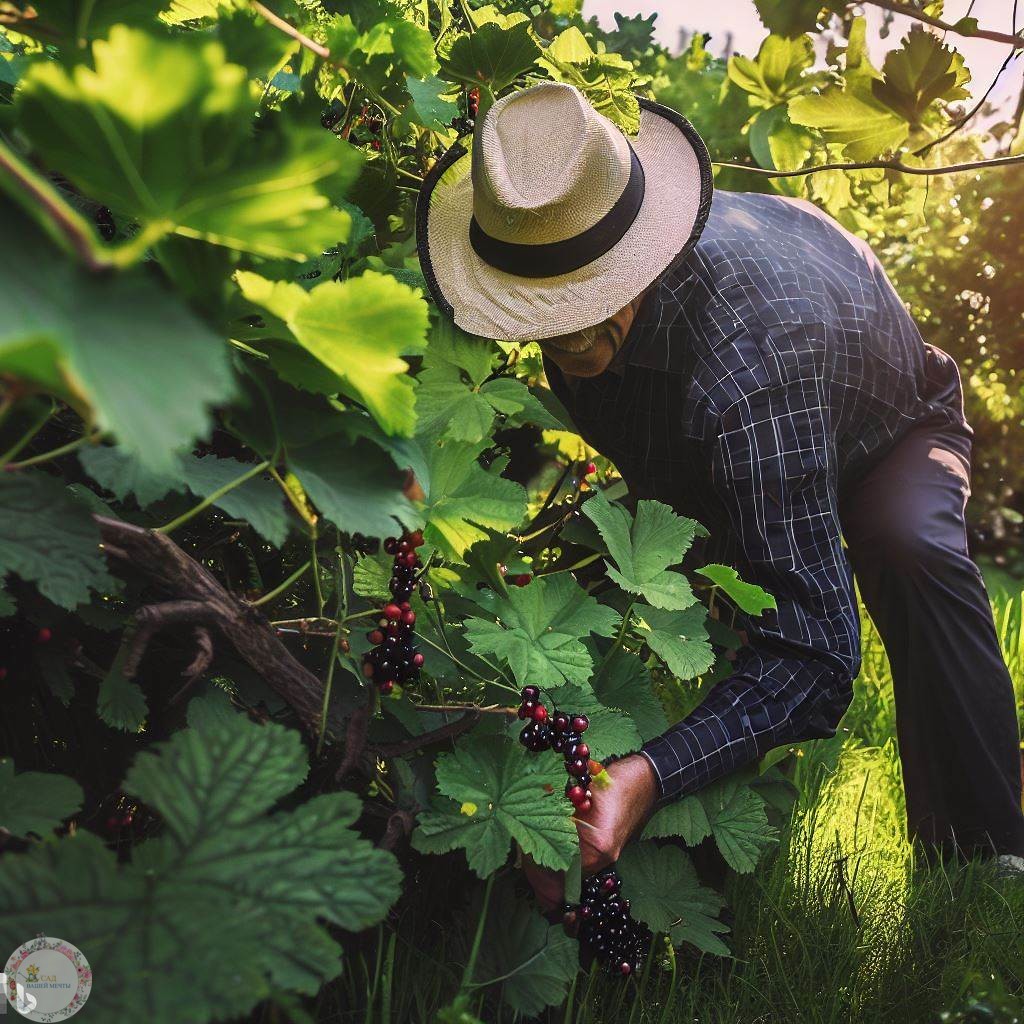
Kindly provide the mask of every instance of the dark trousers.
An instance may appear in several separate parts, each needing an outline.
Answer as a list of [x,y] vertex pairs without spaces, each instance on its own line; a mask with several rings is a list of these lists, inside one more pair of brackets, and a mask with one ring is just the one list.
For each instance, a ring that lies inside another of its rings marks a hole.
[[970,491],[970,438],[955,429],[920,427],[900,442],[841,499],[841,518],[850,558],[863,600],[881,636],[890,661],[894,685],[898,736],[910,832],[931,847],[1024,855],[1024,816],[1021,809],[1021,768],[1014,691],[997,639],[988,596],[979,571],[968,555],[964,511]]

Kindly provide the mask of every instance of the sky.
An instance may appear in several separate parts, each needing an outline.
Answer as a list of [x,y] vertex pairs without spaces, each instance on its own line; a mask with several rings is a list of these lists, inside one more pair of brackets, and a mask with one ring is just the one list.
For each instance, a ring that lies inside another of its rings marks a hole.
[[[765,32],[757,16],[753,0],[661,0],[584,0],[584,15],[598,15],[602,24],[614,27],[613,12],[620,11],[626,15],[659,13],[656,24],[658,40],[674,52],[677,48],[680,28],[711,33],[710,50],[720,52],[731,30],[733,51],[754,55]],[[968,87],[977,100],[997,75],[1010,47],[993,42],[956,36],[949,38],[963,54],[974,79]],[[966,15],[969,8],[981,27],[1007,32],[1011,31],[1015,0],[946,0],[944,19],[951,23]],[[880,65],[886,50],[898,46],[901,37],[913,22],[904,16],[897,16],[886,39],[880,36],[884,11],[865,5],[872,59]],[[1012,110],[1024,82],[1024,54],[1019,52],[999,78],[989,100]],[[1024,28],[1024,7],[1022,3],[1017,28]]]

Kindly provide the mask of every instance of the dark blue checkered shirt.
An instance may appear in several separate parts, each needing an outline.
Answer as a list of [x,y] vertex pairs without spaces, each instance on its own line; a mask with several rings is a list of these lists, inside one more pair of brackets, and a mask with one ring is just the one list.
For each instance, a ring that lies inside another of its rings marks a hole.
[[870,248],[808,203],[768,195],[716,192],[698,245],[648,295],[613,367],[594,379],[565,378],[548,360],[549,380],[587,441],[615,462],[634,496],[658,499],[703,523],[712,533],[700,557],[732,565],[775,596],[778,610],[742,622],[750,641],[738,654],[734,673],[714,686],[698,709],[642,750],[656,771],[664,799],[691,792],[779,746],[833,734],[849,702],[860,661],[859,621],[851,571],[841,541],[840,510],[844,494],[906,432],[925,423],[965,432],[958,371],[951,358],[926,344]]

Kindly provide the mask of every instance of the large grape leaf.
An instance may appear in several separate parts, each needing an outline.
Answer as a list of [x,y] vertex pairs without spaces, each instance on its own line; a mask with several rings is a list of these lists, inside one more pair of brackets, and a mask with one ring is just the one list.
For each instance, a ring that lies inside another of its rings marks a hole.
[[[311,994],[341,970],[341,948],[317,919],[353,931],[378,922],[398,895],[401,873],[392,855],[376,849],[349,828],[361,811],[357,797],[347,792],[317,796],[293,810],[263,813],[304,778],[308,765],[298,734],[274,724],[259,727],[240,715],[179,733],[138,760],[123,788],[146,801],[167,822],[163,835],[134,847],[132,862],[118,866],[116,855],[87,832],[4,858],[0,868],[0,942],[10,948],[36,932],[74,936],[88,952],[92,968],[107,981],[90,994],[90,1011],[103,1020],[149,1019],[157,1024],[198,1024],[222,1013],[225,1005],[242,1014],[283,988]],[[231,971],[211,970],[211,964],[229,963]]]
[[788,108],[791,121],[796,124],[818,129],[826,142],[843,146],[843,151],[850,159],[858,161],[872,160],[900,146],[909,135],[909,126],[905,119],[873,98],[852,91],[830,88],[819,94],[803,95],[790,100]]
[[200,33],[167,37],[116,24],[107,37],[93,43],[93,62],[82,61],[68,68],[54,61],[35,63],[24,77],[17,95],[20,127],[49,166],[63,173],[90,197],[139,220],[150,242],[171,231],[266,256],[298,259],[315,255],[347,238],[351,217],[330,203],[355,178],[362,160],[355,148],[320,130],[273,124],[254,134],[250,125],[258,103],[243,66],[227,63],[223,46]]
[[581,641],[591,633],[603,636],[611,636],[620,620],[619,614],[587,594],[568,573],[534,579],[528,586],[511,589],[507,596],[499,598],[492,604],[497,621],[473,617],[466,621],[465,631],[472,650],[479,655],[494,655],[509,665],[518,683],[552,687],[568,682],[589,691],[593,657]]
[[517,378],[505,376],[489,379],[495,348],[491,342],[468,335],[445,321],[433,330],[419,378],[416,401],[418,435],[433,439],[448,439],[476,443],[490,433],[496,413],[504,414],[511,423],[531,422],[545,428],[561,429],[562,425]]
[[617,567],[607,566],[608,575],[627,593],[642,595],[652,605],[659,608],[680,610],[694,604],[697,600],[683,574],[667,571],[667,567],[680,562],[700,528],[696,521],[678,516],[669,506],[660,502],[646,499],[639,501],[635,518],[631,518],[627,510],[620,505],[610,503],[599,490],[583,506],[583,511],[596,525]]
[[778,831],[769,825],[764,800],[746,783],[730,778],[718,782],[659,810],[648,823],[643,833],[645,839],[673,836],[681,836],[688,845],[694,846],[709,836],[713,837],[727,863],[737,872],[745,873],[753,871],[766,848],[778,841]]
[[75,497],[59,479],[40,472],[0,474],[0,575],[13,572],[36,585],[45,597],[68,609],[87,601],[91,591],[109,592],[117,589],[117,583],[109,573],[100,546],[100,533],[87,505]]
[[297,341],[318,361],[339,378],[363,402],[383,429],[390,434],[411,435],[415,422],[413,381],[407,374],[408,364],[400,357],[423,350],[427,325],[427,306],[418,292],[388,275],[370,271],[344,282],[328,281],[308,291],[295,283],[273,282],[247,271],[237,275],[244,296],[285,322]]
[[710,580],[745,613],[758,616],[768,609],[777,608],[775,598],[758,585],[745,582],[741,580],[735,567],[712,563],[696,571]]
[[626,847],[616,866],[622,880],[622,894],[630,900],[632,914],[647,923],[655,932],[669,933],[675,946],[687,942],[704,952],[728,956],[729,950],[719,936],[729,931],[728,926],[719,920],[718,916],[725,904],[724,898],[714,891],[701,885],[692,862],[685,852],[672,845],[659,846],[651,842],[634,842]]
[[523,1018],[532,1019],[541,1014],[545,1007],[562,1004],[572,981],[579,970],[579,945],[560,924],[551,926],[532,905],[518,896],[510,885],[504,885],[493,895],[488,913],[487,940],[481,949],[476,975],[482,979],[501,978],[501,998],[504,1003]]
[[443,65],[445,76],[472,86],[487,85],[495,95],[513,83],[517,77],[530,68],[541,52],[531,34],[529,22],[523,22],[504,28],[493,22],[479,26],[476,31],[456,39]]
[[424,513],[427,525],[424,531],[425,540],[438,548],[450,560],[459,561],[472,545],[488,536],[487,529],[505,531],[518,524],[526,513],[526,492],[519,484],[501,477],[494,466],[488,471],[482,468],[477,460],[486,443],[471,444],[448,441],[428,445],[427,455],[430,477],[426,490]]
[[692,679],[708,670],[715,661],[714,651],[708,641],[708,634],[704,624],[707,617],[707,609],[701,604],[696,604],[681,612],[658,609],[642,605],[635,607],[640,633],[655,654],[662,658],[671,672],[681,680]]
[[103,429],[110,431],[127,450],[137,453],[153,473],[171,469],[176,451],[207,431],[210,407],[229,398],[234,388],[225,343],[151,277],[140,270],[114,275],[89,274],[58,255],[40,231],[16,209],[0,202],[0,269],[5,285],[0,291],[0,371],[64,398]]
[[415,79],[422,79],[433,75],[438,69],[433,40],[429,31],[401,17],[380,17],[362,33],[348,14],[335,16],[327,29],[327,43],[331,53],[332,63],[343,65],[354,78],[376,84],[409,76]]
[[406,87],[412,99],[416,117],[420,124],[434,131],[443,132],[447,131],[453,119],[459,115],[459,108],[457,103],[446,95],[451,88],[450,84],[435,76],[430,76],[421,81],[411,76],[406,77]]
[[567,83],[580,90],[597,110],[615,123],[627,134],[635,133],[639,126],[640,113],[634,87],[637,76],[632,63],[612,48],[600,53],[594,50],[578,27],[570,26],[553,39],[543,52],[538,62],[554,80]]
[[638,657],[618,646],[609,657],[601,662],[598,672],[590,679],[595,694],[602,704],[614,708],[621,708],[630,715],[643,741],[659,736],[668,728],[668,720],[664,710],[653,690],[650,675],[646,666]]
[[152,21],[165,5],[162,0],[56,0],[49,0],[38,9],[29,4],[10,4],[4,12],[4,25],[19,33],[40,39],[45,46],[56,46],[70,53],[85,39],[92,39],[104,36],[115,25],[121,23],[138,24],[147,20]]
[[835,1],[823,3],[819,0],[754,0],[761,21],[771,33],[789,37],[799,36],[803,33],[814,31],[820,11],[839,5]]
[[940,37],[918,25],[914,25],[902,42],[900,48],[888,51],[883,66],[884,80],[871,82],[874,97],[913,125],[918,125],[933,102],[940,99],[947,103],[966,98],[969,94],[964,86],[971,79],[961,55],[951,47],[944,45]]
[[354,442],[338,435],[318,442],[289,450],[289,467],[320,511],[343,531],[377,537],[387,536],[395,532],[399,525],[415,527],[422,519],[402,489],[402,477],[388,453],[361,437]]
[[773,34],[764,38],[755,60],[738,54],[730,58],[728,64],[728,77],[739,87],[751,96],[754,104],[767,109],[784,102],[808,88],[804,73],[813,65],[814,53],[811,37],[804,35],[788,38]]
[[544,764],[528,763],[526,750],[512,739],[478,734],[461,741],[452,752],[441,756],[437,763],[437,788],[451,803],[437,802],[432,810],[421,813],[413,844],[423,852],[439,852],[464,847],[471,868],[484,878],[505,862],[512,839],[541,865],[556,869],[566,869],[577,850],[577,833],[571,819],[570,808],[562,795],[565,776],[557,759],[545,759]]
[[14,762],[7,758],[0,758],[0,831],[19,837],[32,833],[45,837],[83,806],[83,790],[73,779],[57,774],[27,771],[16,775]]

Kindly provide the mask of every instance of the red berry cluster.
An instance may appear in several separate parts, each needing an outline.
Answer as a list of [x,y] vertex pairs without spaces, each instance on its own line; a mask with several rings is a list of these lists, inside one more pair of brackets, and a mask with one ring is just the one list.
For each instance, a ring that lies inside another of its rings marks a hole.
[[526,685],[521,692],[522,702],[518,710],[518,718],[531,721],[520,732],[520,742],[530,751],[537,752],[548,749],[564,755],[565,768],[570,777],[566,785],[565,794],[577,811],[586,812],[591,806],[589,746],[583,740],[582,735],[590,725],[586,714],[572,714],[554,709],[552,715],[540,700],[540,688]]
[[475,121],[478,114],[480,93],[479,88],[472,88],[467,95],[467,116]]
[[373,680],[382,695],[389,695],[397,684],[416,681],[425,659],[415,646],[415,613],[411,610],[410,600],[421,564],[415,549],[423,544],[422,532],[416,531],[399,539],[387,538],[384,543],[385,552],[394,556],[393,569],[389,587],[394,599],[383,607],[377,627],[367,635],[374,647],[363,657],[363,675]]
[[590,953],[607,972],[627,976],[640,970],[653,936],[651,931],[645,924],[631,917],[629,900],[621,896],[621,881],[614,868],[608,867],[584,880],[581,894],[582,902],[576,906],[568,904],[564,907],[563,924],[569,934],[578,938],[585,951]]

